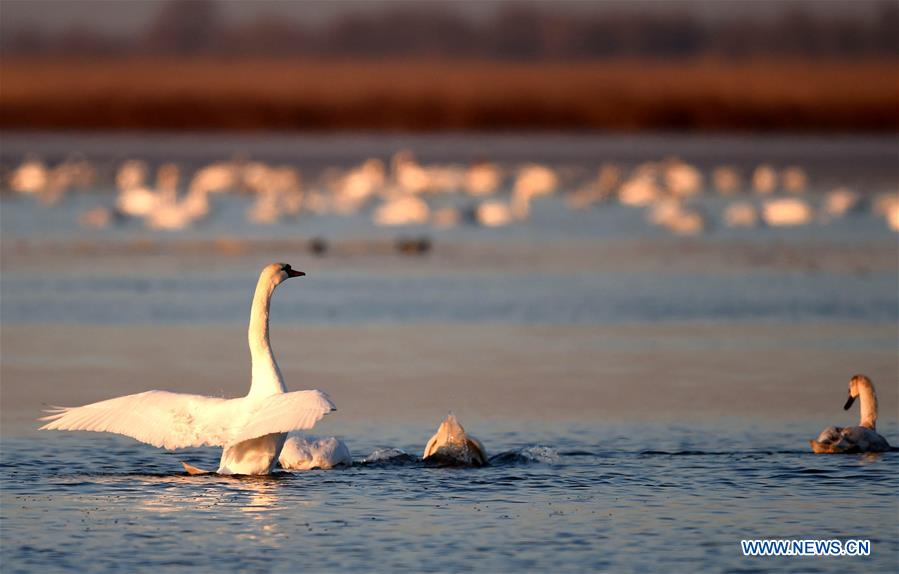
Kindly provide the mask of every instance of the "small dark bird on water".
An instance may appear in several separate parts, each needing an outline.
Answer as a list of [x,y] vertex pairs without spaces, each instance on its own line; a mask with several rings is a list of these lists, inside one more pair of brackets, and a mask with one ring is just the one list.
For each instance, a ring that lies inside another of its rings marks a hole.
[[328,242],[323,238],[319,237],[315,237],[310,240],[309,245],[309,249],[311,253],[317,256],[324,256],[329,248]]
[[401,236],[396,240],[395,245],[396,250],[401,254],[406,255],[425,255],[430,252],[432,245],[430,238],[426,236],[414,237],[407,237]]

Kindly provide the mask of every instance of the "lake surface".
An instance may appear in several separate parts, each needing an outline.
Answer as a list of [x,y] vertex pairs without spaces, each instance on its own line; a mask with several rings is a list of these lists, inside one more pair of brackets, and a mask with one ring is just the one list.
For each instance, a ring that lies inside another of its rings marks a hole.
[[[129,157],[194,165],[238,155],[299,166],[310,182],[329,166],[344,167],[410,147],[422,161],[467,162],[482,156],[512,165],[532,160],[591,173],[605,159],[628,165],[678,155],[705,170],[724,163],[748,169],[762,162],[803,166],[810,175],[806,200],[816,207],[834,186],[849,186],[867,195],[897,190],[894,139],[606,137],[582,136],[310,137],[102,136],[7,134],[0,161],[8,169],[33,152],[53,162],[78,152],[105,171],[107,183],[46,208],[30,197],[0,195],[0,367],[2,420],[0,541],[3,571],[278,571],[713,571],[894,572],[899,561],[899,451],[879,455],[815,456],[806,443],[828,424],[857,424],[858,412],[841,410],[849,375],[864,371],[876,381],[880,402],[879,432],[898,445],[899,243],[882,219],[866,211],[794,228],[731,229],[716,224],[700,237],[678,238],[648,224],[642,210],[612,204],[573,213],[559,196],[537,200],[529,219],[504,229],[379,229],[365,212],[347,217],[317,216],[260,227],[245,220],[249,197],[220,197],[208,222],[174,234],[152,231],[133,221],[99,231],[78,226],[80,212],[110,203],[112,166]],[[38,433],[35,420],[46,403],[77,404],[151,388],[234,396],[245,391],[249,368],[244,335],[258,268],[271,260],[286,260],[309,275],[279,288],[273,303],[273,344],[290,388],[316,387],[330,393],[339,407],[315,432],[346,440],[356,462],[351,468],[279,474],[264,478],[188,477],[179,461],[207,468],[217,464],[216,448],[166,452],[120,437],[89,433]],[[485,444],[493,464],[482,469],[436,468],[414,459],[450,409]],[[758,539],[871,539],[870,557],[743,558],[739,540]],[[428,235],[434,248],[422,258],[398,255],[391,246],[399,235]],[[729,200],[709,193],[693,200],[716,222]],[[308,253],[311,237],[325,237],[334,248],[323,258]],[[368,461],[373,453],[400,448],[413,459]]]
[[[896,523],[899,458],[896,453],[874,456],[815,456],[793,441],[794,435],[755,428],[737,432],[713,428],[702,434],[691,428],[596,427],[558,428],[547,436],[481,434],[488,447],[518,451],[537,438],[553,446],[532,461],[526,454],[480,469],[430,468],[418,463],[357,465],[348,469],[303,472],[260,478],[189,477],[177,470],[179,459],[214,468],[218,456],[207,451],[164,454],[131,441],[109,437],[64,436],[33,440],[6,439],[3,450],[4,512],[3,530],[5,571],[106,570],[221,570],[264,571],[299,568],[315,571],[496,571],[675,570],[844,572],[850,570],[893,572],[899,552]],[[750,538],[870,538],[871,557],[809,558],[743,558],[738,541]],[[398,444],[417,454],[421,445],[349,436],[357,453]]]

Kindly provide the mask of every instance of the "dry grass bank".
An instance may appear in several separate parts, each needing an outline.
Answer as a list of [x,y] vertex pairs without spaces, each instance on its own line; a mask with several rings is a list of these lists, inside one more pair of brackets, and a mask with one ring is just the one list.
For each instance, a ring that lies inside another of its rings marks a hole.
[[0,128],[73,129],[324,129],[458,130],[521,129],[883,131],[899,130],[899,87],[896,61],[869,61],[699,60],[682,62],[626,60],[555,63],[520,63],[472,61],[331,61],[119,60],[93,61],[29,60],[5,58],[0,66]]

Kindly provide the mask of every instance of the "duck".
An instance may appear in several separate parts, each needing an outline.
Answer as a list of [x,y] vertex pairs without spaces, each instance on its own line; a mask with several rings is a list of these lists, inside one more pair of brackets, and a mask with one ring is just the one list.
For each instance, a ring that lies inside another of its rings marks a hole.
[[[271,263],[263,268],[258,280],[252,303],[248,335],[252,366],[251,383],[247,396],[230,399],[158,390],[154,390],[110,399],[78,407],[53,407],[39,420],[47,422],[39,430],[91,431],[121,434],[160,448],[173,449],[215,446],[223,448],[217,473],[224,475],[264,475],[272,473],[290,431],[309,430],[327,414],[337,410],[328,395],[316,389],[288,392],[271,346],[269,332],[270,302],[276,287],[288,279],[306,275],[285,263]],[[183,462],[184,469],[190,474],[203,474],[209,472]]]
[[861,419],[858,426],[848,427],[840,427],[832,426],[824,429],[816,439],[809,442],[814,453],[819,454],[830,454],[884,452],[892,449],[886,439],[876,432],[877,408],[878,403],[874,386],[870,378],[859,373],[851,378],[848,385],[848,397],[843,409],[847,411],[858,397],[860,404]]
[[352,465],[352,457],[346,443],[335,437],[330,437],[318,439],[314,437],[305,437],[301,433],[291,432],[279,456],[279,462],[281,467],[286,470],[303,470],[320,469],[327,470],[335,467]]
[[487,465],[488,459],[485,449],[480,441],[467,433],[458,421],[454,414],[450,413],[442,422],[435,433],[428,442],[421,459],[443,465],[464,466],[473,466],[478,467]]

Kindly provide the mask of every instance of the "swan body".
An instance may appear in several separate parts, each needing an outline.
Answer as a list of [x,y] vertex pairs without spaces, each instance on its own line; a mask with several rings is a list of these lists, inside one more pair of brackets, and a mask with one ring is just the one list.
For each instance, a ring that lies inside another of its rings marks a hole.
[[84,430],[122,434],[157,447],[171,449],[206,446],[222,446],[223,451],[218,470],[219,474],[268,474],[274,468],[289,431],[311,429],[327,413],[336,410],[328,396],[317,390],[287,392],[280,370],[274,358],[269,339],[269,313],[271,297],[275,288],[286,279],[305,275],[286,264],[274,263],[264,267],[259,279],[253,301],[248,337],[252,361],[252,381],[249,393],[244,397],[229,399],[156,390],[111,399],[79,407],[51,409],[41,420],[48,422],[40,430]]
[[280,453],[279,462],[282,468],[289,470],[309,470],[315,468],[330,469],[336,466],[352,466],[352,457],[346,444],[335,437],[316,439],[312,437],[305,437],[298,433],[290,433],[284,446]]
[[389,200],[379,206],[373,213],[373,219],[376,225],[383,226],[393,226],[422,225],[427,223],[430,217],[430,210],[426,202],[418,197],[411,195],[407,195]]
[[856,375],[849,381],[849,396],[844,407],[845,411],[851,407],[856,398],[860,399],[861,420],[859,426],[849,427],[828,427],[814,440],[809,441],[813,452],[833,454],[846,453],[885,452],[891,448],[885,438],[876,432],[877,406],[877,399],[873,384],[869,378],[863,375]]
[[719,166],[714,169],[712,173],[712,180],[716,191],[722,195],[731,195],[739,191],[740,185],[740,176],[738,171],[732,166]]
[[437,462],[449,464],[471,466],[483,466],[487,464],[488,457],[484,448],[480,441],[467,433],[453,414],[449,414],[439,427],[436,433],[427,443],[422,458],[426,460],[431,459]]
[[724,212],[724,219],[727,226],[734,228],[755,228],[759,223],[759,216],[758,211],[752,203],[745,201],[738,201],[727,206]]
[[161,201],[160,196],[154,191],[145,187],[130,187],[132,188],[122,189],[116,199],[116,207],[123,214],[134,217],[144,217],[153,213]]
[[797,226],[807,224],[811,222],[813,213],[811,207],[803,200],[796,198],[781,198],[766,201],[763,206],[762,216],[766,224],[771,227]]

